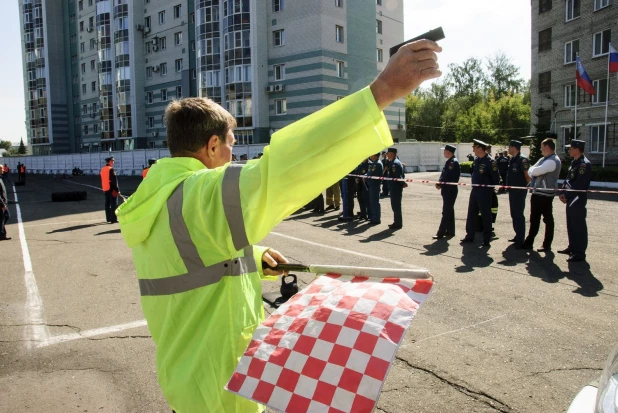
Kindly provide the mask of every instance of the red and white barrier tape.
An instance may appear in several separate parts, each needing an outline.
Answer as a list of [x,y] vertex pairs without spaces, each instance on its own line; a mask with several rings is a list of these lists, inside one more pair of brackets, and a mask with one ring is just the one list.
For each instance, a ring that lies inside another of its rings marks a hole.
[[[347,176],[353,177],[378,180],[383,181],[393,181],[413,183],[446,185],[488,188],[509,189],[515,189],[532,191],[536,189],[546,192],[553,191],[550,189],[540,188],[522,187],[514,186],[494,185],[480,184],[444,182],[428,180],[401,179],[399,178],[371,177],[363,175],[350,174]],[[589,193],[612,194],[618,195],[618,191],[590,190],[578,190],[557,188],[554,192],[570,192]]]

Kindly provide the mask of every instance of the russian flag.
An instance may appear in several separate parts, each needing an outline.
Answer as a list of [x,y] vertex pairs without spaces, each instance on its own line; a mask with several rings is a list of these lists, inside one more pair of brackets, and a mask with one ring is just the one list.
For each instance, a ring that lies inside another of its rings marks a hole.
[[618,52],[610,43],[609,48],[609,69],[610,73],[617,72],[618,72]]
[[592,95],[594,95],[596,92],[591,80],[586,71],[578,56],[576,59],[576,76],[577,86],[581,87],[584,91]]

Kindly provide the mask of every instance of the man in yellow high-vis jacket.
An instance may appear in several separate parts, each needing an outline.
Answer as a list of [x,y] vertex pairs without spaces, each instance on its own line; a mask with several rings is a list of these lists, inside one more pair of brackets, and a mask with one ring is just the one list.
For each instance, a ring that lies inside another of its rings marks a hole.
[[221,107],[208,99],[190,98],[172,102],[166,110],[167,140],[172,158],[158,160],[135,193],[117,211],[123,237],[132,250],[142,299],[142,307],[157,348],[156,360],[159,383],[169,404],[177,413],[210,412],[250,413],[263,411],[263,406],[225,391],[224,387],[247,346],[254,331],[264,318],[261,296],[261,280],[278,275],[270,270],[264,271],[262,261],[273,265],[286,259],[278,252],[256,245],[280,222],[344,176],[362,160],[392,144],[389,127],[381,111],[396,100],[407,95],[424,81],[439,76],[436,53],[442,49],[431,41],[420,41],[402,47],[370,86],[274,134],[261,159],[241,164],[231,164],[234,118]]

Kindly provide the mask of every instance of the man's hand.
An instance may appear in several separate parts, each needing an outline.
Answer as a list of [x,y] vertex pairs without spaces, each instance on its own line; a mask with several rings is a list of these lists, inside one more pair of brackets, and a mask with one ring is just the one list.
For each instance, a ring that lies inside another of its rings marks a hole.
[[[276,267],[280,263],[288,263],[288,261],[282,254],[275,250],[271,249],[268,249],[264,252],[261,260],[266,263],[272,267]],[[263,273],[266,275],[280,275],[284,273],[283,271],[277,271],[269,269],[264,269]]]
[[560,195],[559,198],[562,203],[566,204],[567,202],[567,200],[565,196],[564,195]]
[[385,68],[372,83],[370,87],[379,109],[383,110],[397,99],[407,96],[425,81],[441,76],[436,53],[443,50],[436,42],[425,40],[420,40],[401,47],[390,60]]
[[441,189],[441,185],[439,184],[435,184],[436,189]]

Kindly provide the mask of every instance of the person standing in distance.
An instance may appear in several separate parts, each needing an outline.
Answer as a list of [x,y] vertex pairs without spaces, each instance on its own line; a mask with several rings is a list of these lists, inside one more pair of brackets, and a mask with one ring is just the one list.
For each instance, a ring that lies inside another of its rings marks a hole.
[[545,233],[543,243],[541,248],[537,249],[537,252],[550,252],[554,236],[553,200],[556,194],[561,167],[561,160],[555,153],[555,144],[552,139],[548,138],[541,143],[541,150],[543,157],[533,166],[528,171],[531,178],[530,187],[533,188],[531,196],[530,209],[530,226],[528,235],[521,248],[529,250],[533,249],[534,240],[539,231],[541,218],[542,217],[545,224]]
[[381,181],[377,179],[371,179],[371,177],[383,177],[383,166],[380,160],[380,154],[378,153],[370,157],[371,162],[369,165],[367,175],[370,178],[366,180],[369,194],[369,213],[370,225],[379,225],[381,221],[380,193]]
[[[403,188],[408,186],[406,182],[402,181],[389,181],[389,190],[392,210],[394,215],[394,222],[388,226],[393,230],[402,229],[402,196]],[[405,179],[405,175],[403,165],[397,157],[397,148],[389,148],[387,151],[387,156],[390,164],[389,177],[399,179]]]
[[[481,248],[489,247],[492,234],[492,213],[491,209],[492,201],[492,195],[496,195],[494,188],[490,188],[474,186],[471,191],[470,196],[466,224],[466,236],[460,241],[463,243],[470,243],[474,241],[477,216],[480,212],[483,224],[483,243]],[[474,139],[473,150],[476,157],[472,167],[473,171],[472,176],[472,185],[499,185],[500,179],[497,164],[489,155],[486,151],[488,145],[485,142]]]
[[[443,201],[442,217],[437,234],[432,239],[441,239],[445,237],[451,237],[455,236],[455,212],[454,208],[458,193],[458,187],[454,185],[444,185],[436,184],[436,188],[440,190]],[[451,145],[445,145],[443,155],[447,159],[439,179],[440,182],[450,182],[455,183],[459,182],[461,170],[459,162],[455,155],[456,148]]]
[[[506,185],[516,187],[526,187],[530,181],[530,177],[528,173],[529,165],[529,160],[521,155],[521,150],[522,142],[515,140],[511,140],[508,151],[511,156],[508,166]],[[516,248],[521,249],[526,235],[525,228],[525,217],[524,213],[527,190],[519,189],[513,189],[508,192],[509,198],[509,202],[513,228],[515,232],[515,237],[508,242],[515,243]]]
[[114,157],[109,157],[105,159],[106,165],[102,167],[100,174],[102,187],[105,197],[105,207],[106,219],[108,223],[114,223],[118,222],[115,211],[117,207],[117,197],[119,193],[119,190],[117,177],[113,167],[114,165]]
[[[566,206],[567,227],[569,246],[565,249],[557,252],[569,255],[568,262],[585,261],[588,242],[588,233],[586,219],[587,212],[586,208],[587,200],[587,192],[578,192],[560,191],[560,199]],[[562,189],[584,190],[588,190],[590,185],[592,172],[591,162],[584,156],[585,141],[573,139],[570,145],[565,145],[568,149],[569,156],[573,158],[566,178]]]
[[148,167],[144,168],[142,172],[142,178],[145,179],[151,167],[155,164],[156,164],[157,160],[153,158],[149,158],[151,159],[148,159]]

